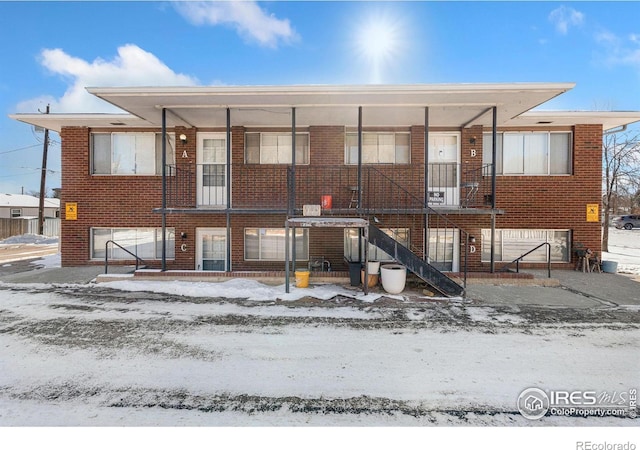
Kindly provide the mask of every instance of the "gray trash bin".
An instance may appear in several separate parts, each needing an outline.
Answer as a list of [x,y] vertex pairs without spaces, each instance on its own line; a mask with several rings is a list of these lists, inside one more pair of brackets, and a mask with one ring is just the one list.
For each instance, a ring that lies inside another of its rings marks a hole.
[[615,261],[604,261],[604,259],[601,263],[601,267],[603,272],[608,273],[616,273],[617,271],[617,267],[618,263]]

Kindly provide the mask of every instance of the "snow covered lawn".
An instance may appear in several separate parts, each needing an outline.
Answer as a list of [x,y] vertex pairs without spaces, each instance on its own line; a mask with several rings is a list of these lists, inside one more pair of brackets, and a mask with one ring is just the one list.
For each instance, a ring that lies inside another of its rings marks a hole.
[[[588,313],[550,308],[484,307],[463,302],[383,305],[326,290],[317,301],[298,295],[276,301],[268,287],[245,279],[222,283],[157,283],[121,282],[96,285],[0,285],[0,426],[379,426],[578,426],[639,427],[639,418],[620,417],[547,416],[537,420],[526,419],[517,409],[517,396],[529,386],[552,390],[593,390],[604,393],[625,393],[640,386],[640,311],[601,307]],[[615,238],[605,259],[620,261],[619,268],[633,274],[640,266],[640,231],[612,230]]]
[[640,326],[626,323],[557,324],[552,313],[534,316],[472,305],[434,305],[392,308],[333,304],[322,307],[213,299],[193,299],[150,293],[129,293],[96,286],[37,287],[17,288],[3,289],[0,322],[0,424],[9,425],[222,425],[508,425],[638,425],[629,418],[547,417],[533,423],[518,414],[515,403],[520,392],[530,386],[570,389],[594,389],[619,392],[637,385],[640,368],[637,356]]

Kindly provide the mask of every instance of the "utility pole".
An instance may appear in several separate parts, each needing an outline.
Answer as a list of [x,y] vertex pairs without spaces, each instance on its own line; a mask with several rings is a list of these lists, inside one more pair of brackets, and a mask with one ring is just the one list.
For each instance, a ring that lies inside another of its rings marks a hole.
[[[46,178],[47,166],[48,138],[49,130],[45,128],[44,133],[43,156],[41,171],[41,179],[39,201],[39,211],[38,234],[43,236],[44,232],[44,207]],[[51,106],[47,105],[45,114],[49,114]]]

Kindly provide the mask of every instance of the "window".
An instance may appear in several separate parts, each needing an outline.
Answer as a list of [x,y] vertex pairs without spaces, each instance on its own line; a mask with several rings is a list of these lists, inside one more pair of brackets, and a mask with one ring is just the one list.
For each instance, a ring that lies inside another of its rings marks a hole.
[[[362,164],[408,164],[410,161],[410,133],[381,132],[364,132],[362,135]],[[346,146],[345,159],[346,164],[358,164],[358,133],[347,133],[346,138]]]
[[[362,255],[358,258],[359,238],[359,231],[355,228],[347,228],[344,233],[344,255],[347,260],[352,261],[364,261],[364,247]],[[406,247],[409,247],[409,228],[382,228],[382,231]],[[368,256],[370,261],[392,261],[395,259],[388,254],[372,244],[369,244],[369,254]]]
[[[107,241],[112,240],[127,250],[140,258],[149,260],[162,258],[162,228],[92,228],[91,233],[91,259],[104,259],[106,246]],[[175,259],[175,228],[166,228],[166,257],[169,259]],[[108,245],[109,259],[120,260],[129,260],[136,259],[121,249],[114,245]]]
[[[245,160],[246,164],[291,164],[292,160],[292,138],[291,133],[259,132],[250,132],[245,134]],[[309,135],[306,133],[296,133],[296,164],[309,164]]]
[[[531,250],[542,243],[548,242],[551,246],[551,262],[570,262],[570,230],[519,229],[501,229],[496,231],[495,238],[496,243],[495,248],[495,261],[510,262]],[[490,261],[491,241],[491,229],[482,229],[482,261]],[[546,262],[546,245],[527,256],[522,260],[525,262]]]
[[[272,261],[285,261],[285,228],[247,228],[245,231],[245,260]],[[309,246],[308,237],[308,230],[304,229],[296,229],[296,260],[308,260],[308,250]],[[290,231],[290,258],[293,246],[293,233]]]
[[429,228],[427,231],[428,253],[428,259],[430,264],[441,271],[452,271],[457,270],[458,264],[458,253],[456,249],[459,248],[459,234],[457,230],[444,228]]
[[[99,175],[162,175],[162,133],[127,133],[119,132],[117,133],[93,133],[91,143],[91,173]],[[167,164],[175,164],[175,137],[174,133],[167,133]]]
[[[506,132],[497,134],[496,153],[496,173],[504,175],[562,175],[571,174],[571,133],[567,132]],[[485,133],[483,141],[483,164],[492,164],[492,137],[491,133]]]
[[17,218],[22,216],[22,210],[20,209],[11,209],[11,218]]

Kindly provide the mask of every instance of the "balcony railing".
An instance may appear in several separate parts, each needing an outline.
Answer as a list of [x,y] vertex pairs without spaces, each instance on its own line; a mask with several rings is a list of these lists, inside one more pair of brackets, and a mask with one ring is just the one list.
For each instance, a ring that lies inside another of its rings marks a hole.
[[[345,209],[360,209],[392,212],[399,209],[416,208],[416,198],[425,199],[424,165],[400,166],[375,165],[362,167],[362,193],[358,196],[358,172],[356,166],[297,166],[295,172],[295,209],[300,211],[305,204],[326,204],[330,199],[330,208],[323,208],[323,214],[343,214]],[[491,208],[491,189],[490,166],[468,168],[464,165],[453,163],[429,164],[428,206],[435,209],[442,208]]]
[[[324,214],[344,214],[349,209],[389,210],[407,209],[410,204],[415,206],[415,198],[425,199],[424,165],[368,165],[361,167],[362,193],[358,192],[358,166],[332,166],[300,165],[295,167],[295,205],[287,205],[287,198],[293,198],[287,178],[289,166],[236,165],[231,167],[231,205],[232,209],[287,210],[290,206],[301,211],[303,206],[324,204]],[[491,181],[489,165],[480,167],[454,163],[429,164],[428,205],[433,208],[489,208],[491,204]],[[172,166],[167,166],[167,208],[227,208],[227,181],[226,165]]]

